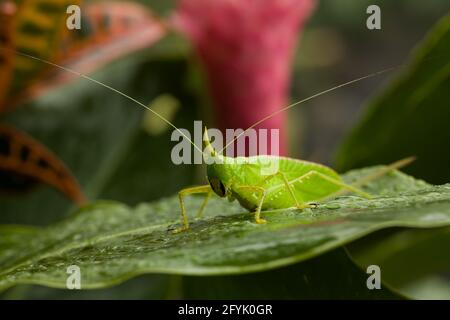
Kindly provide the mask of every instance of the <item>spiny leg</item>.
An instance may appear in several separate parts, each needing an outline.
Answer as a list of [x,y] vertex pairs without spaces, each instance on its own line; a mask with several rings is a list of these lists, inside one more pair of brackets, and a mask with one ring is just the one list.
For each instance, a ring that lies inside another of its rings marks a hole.
[[[189,228],[189,224],[185,208],[184,199],[185,196],[193,194],[206,193],[210,193],[211,189],[210,185],[205,185],[201,186],[193,187],[183,189],[178,193],[179,197],[181,213],[181,217],[182,227],[178,228],[173,231],[173,233],[178,233],[186,230]],[[202,207],[206,206],[205,202],[202,206]]]
[[414,161],[415,161],[415,157],[408,157],[395,162],[388,165],[384,167],[372,174],[367,175],[352,183],[351,185],[355,187],[360,187],[365,185],[370,182],[383,176],[393,171],[401,168],[408,165]]
[[260,217],[261,212],[263,203],[266,196],[266,191],[264,188],[256,186],[240,186],[239,188],[252,190],[260,193],[260,197],[258,205],[255,212],[255,222],[258,224],[263,224],[267,221],[261,218]]
[[268,177],[263,181],[267,181],[277,176],[281,176],[288,191],[295,203],[297,208],[300,209],[310,208],[314,206],[312,206],[304,203],[298,200],[296,196],[290,181],[287,178],[284,173],[280,172],[278,172]]
[[[359,188],[367,184],[372,181],[382,177],[382,176],[386,175],[395,170],[397,170],[408,165],[417,159],[414,157],[409,157],[397,161],[385,166],[373,173],[363,177],[352,183],[350,185],[356,188]],[[334,198],[341,195],[345,194],[345,191],[339,191],[334,193],[325,199]]]
[[348,190],[368,199],[371,199],[372,197],[371,195],[351,185],[347,184],[343,182],[327,176],[319,172],[313,170],[300,177],[289,182],[292,184],[304,180],[309,177],[314,176],[316,176],[333,184],[340,187]]

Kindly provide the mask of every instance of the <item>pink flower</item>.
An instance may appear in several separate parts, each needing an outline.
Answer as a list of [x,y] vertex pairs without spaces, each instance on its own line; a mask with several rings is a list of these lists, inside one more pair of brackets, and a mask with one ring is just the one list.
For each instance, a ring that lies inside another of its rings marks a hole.
[[[176,25],[193,43],[203,64],[215,106],[217,119],[221,129],[232,128],[247,128],[264,117],[286,106],[288,99],[291,60],[297,39],[301,28],[313,9],[314,0],[179,0],[174,20]],[[285,154],[287,145],[285,137],[286,115],[283,113],[261,124],[256,128],[280,128],[280,154]]]

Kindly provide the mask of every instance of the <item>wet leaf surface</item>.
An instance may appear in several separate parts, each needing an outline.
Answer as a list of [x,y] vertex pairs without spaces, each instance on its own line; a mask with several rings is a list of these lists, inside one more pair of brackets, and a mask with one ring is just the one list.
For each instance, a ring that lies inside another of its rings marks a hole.
[[[290,209],[264,212],[263,216],[269,221],[267,225],[255,225],[251,215],[236,204],[217,198],[211,200],[204,218],[196,220],[191,218],[191,230],[175,235],[169,232],[179,224],[178,200],[176,196],[133,208],[116,202],[99,202],[89,205],[62,222],[46,228],[35,228],[20,226],[2,226],[0,241],[0,289],[23,283],[32,283],[65,288],[67,276],[66,270],[69,265],[79,265],[82,273],[82,288],[99,288],[119,283],[131,277],[146,273],[164,273],[188,275],[226,275],[268,270],[296,263],[314,257],[378,230],[394,226],[428,228],[450,225],[450,185],[432,186],[398,172],[394,172],[369,184],[365,190],[380,195],[370,201],[354,196],[344,196],[324,203],[317,209],[301,211]],[[351,172],[344,176],[348,182],[380,169],[375,167]],[[200,197],[191,197],[187,203],[187,211],[193,214],[203,201]]]

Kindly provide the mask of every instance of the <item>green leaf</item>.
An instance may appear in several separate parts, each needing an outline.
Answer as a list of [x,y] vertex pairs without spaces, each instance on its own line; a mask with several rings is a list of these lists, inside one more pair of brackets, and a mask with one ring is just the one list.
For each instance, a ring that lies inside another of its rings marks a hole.
[[[375,264],[381,268],[383,281],[394,287],[402,293],[417,299],[447,299],[449,290],[445,294],[445,288],[450,288],[450,280],[443,276],[450,266],[450,256],[446,253],[450,243],[450,227],[435,229],[393,229],[383,230],[356,241],[347,246],[348,252],[358,265],[363,268]],[[436,291],[431,289],[436,286]]]
[[[100,202],[87,206],[64,221],[46,228],[34,228],[18,226],[2,226],[0,230],[0,289],[23,283],[31,283],[64,288],[67,276],[66,269],[69,265],[79,265],[82,273],[82,288],[100,288],[118,283],[137,275],[147,273],[163,273],[189,275],[218,275],[237,274],[274,269],[306,260],[380,229],[397,226],[429,228],[450,225],[450,185],[432,186],[398,172],[394,172],[369,184],[366,191],[382,195],[374,199],[368,200],[353,196],[344,196],[328,202],[317,209],[301,211],[290,209],[265,212],[264,217],[270,222],[265,225],[256,225],[252,220],[252,216],[237,205],[214,197],[208,206],[205,218],[192,222],[190,231],[175,235],[170,232],[179,222],[178,200],[176,196],[148,204],[142,204],[134,208],[115,202]],[[375,167],[351,172],[344,177],[349,182],[380,169]],[[200,205],[203,199],[193,196],[187,203],[188,212],[193,213]]]
[[408,67],[402,71],[402,75],[380,95],[371,101],[364,116],[339,149],[337,157],[337,168],[342,171],[375,164],[391,162],[404,157],[413,155],[417,156],[417,161],[407,168],[406,172],[433,183],[445,183],[450,181],[450,136],[448,132],[448,120],[450,116],[450,109],[447,104],[450,99],[450,52],[450,15],[446,15],[433,29],[415,52]]
[[191,276],[183,277],[183,286],[184,297],[190,299],[316,299],[399,299],[404,298],[384,284],[381,285],[381,289],[373,290],[368,290],[366,282],[369,275],[364,271],[356,266],[343,249],[339,248],[304,262],[273,270],[248,274],[238,275],[203,277],[195,277]]
[[137,277],[112,288],[105,288],[93,290],[78,290],[58,289],[35,285],[20,285],[9,289],[2,293],[1,300],[25,300],[29,299],[34,300],[91,300],[95,299],[99,300],[115,300],[119,299],[124,300],[152,299],[154,300],[167,299],[173,297],[172,290],[172,276],[162,275],[156,275],[151,274]]
[[[450,266],[450,256],[444,252],[450,245],[450,227],[446,227],[431,230],[399,229],[383,230],[353,243],[346,247],[356,262],[365,268],[369,265],[374,264],[379,265],[383,272],[383,279],[397,288],[404,286],[409,283],[421,278],[437,273],[446,271]],[[415,266],[413,269],[407,266]]]
[[441,300],[450,300],[450,281],[447,276],[432,276],[421,279],[402,288],[402,291],[408,294],[412,298],[416,299]]

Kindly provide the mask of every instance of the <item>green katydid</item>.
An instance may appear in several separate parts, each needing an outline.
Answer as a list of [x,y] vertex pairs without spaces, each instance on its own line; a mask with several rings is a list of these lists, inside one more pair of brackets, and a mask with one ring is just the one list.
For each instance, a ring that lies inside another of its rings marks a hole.
[[[254,213],[254,219],[257,224],[263,224],[267,221],[261,218],[262,210],[293,208],[301,209],[314,208],[318,206],[317,202],[331,197],[345,191],[352,192],[366,198],[371,199],[371,195],[361,190],[359,186],[384,175],[393,170],[401,168],[413,161],[413,157],[406,158],[387,166],[371,176],[365,177],[351,185],[344,183],[338,173],[328,167],[317,163],[286,157],[262,155],[257,156],[232,158],[221,155],[212,147],[205,128],[204,140],[205,144],[204,158],[212,158],[211,164],[207,164],[207,177],[209,184],[182,189],[179,193],[179,198],[181,210],[182,226],[174,231],[175,233],[189,229],[189,225],[184,204],[184,197],[193,194],[207,194],[196,216],[201,217],[210,197],[214,193],[220,197],[226,197],[232,201],[236,199],[242,207]],[[267,175],[262,173],[267,166],[277,169],[275,173]]]
[[[385,167],[378,172],[353,184],[346,184],[336,172],[330,168],[320,164],[286,157],[261,155],[257,156],[231,158],[221,154],[223,150],[250,129],[276,115],[300,104],[335,90],[395,69],[391,68],[380,71],[349,81],[316,94],[285,107],[265,117],[238,135],[222,149],[219,154],[212,146],[205,127],[204,139],[205,149],[203,150],[167,119],[144,104],[116,89],[77,71],[68,68],[25,53],[17,52],[16,53],[71,73],[110,90],[128,99],[153,113],[163,121],[176,130],[193,145],[196,150],[202,153],[205,159],[209,159],[206,170],[209,184],[182,189],[179,193],[182,226],[173,232],[176,233],[190,229],[183,199],[188,195],[197,194],[206,194],[205,199],[198,212],[197,216],[201,216],[210,198],[213,194],[233,200],[237,199],[241,206],[254,213],[254,219],[257,224],[267,223],[260,215],[263,210],[272,209],[297,208],[301,210],[317,207],[319,202],[344,192],[352,192],[362,197],[369,198],[373,197],[359,188],[361,186],[388,173],[393,170],[401,168],[413,161],[412,157],[401,160]],[[262,174],[262,168],[267,166],[276,167],[277,171],[272,174]]]

